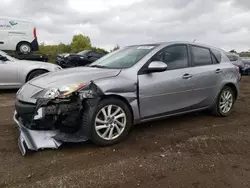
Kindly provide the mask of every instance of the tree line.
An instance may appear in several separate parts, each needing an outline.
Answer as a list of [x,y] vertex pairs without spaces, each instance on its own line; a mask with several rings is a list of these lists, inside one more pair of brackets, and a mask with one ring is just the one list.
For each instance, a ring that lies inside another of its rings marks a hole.
[[[77,53],[84,50],[91,50],[99,52],[103,52],[108,53],[108,51],[102,48],[97,47],[93,46],[89,37],[81,34],[77,34],[79,35],[74,35],[70,44],[67,44],[61,43],[57,45],[47,45],[44,43],[40,44],[39,49],[39,53],[46,55],[49,57],[50,62],[54,63],[56,55],[58,54],[67,53]],[[232,50],[230,50],[230,52],[239,54],[240,56],[245,57],[250,57],[250,51],[237,53],[234,49]],[[110,52],[114,51],[120,48],[119,45],[116,45],[112,50],[111,48]]]
[[[102,48],[96,47],[91,44],[91,41],[89,37],[81,34],[77,34],[79,35],[74,35],[70,44],[67,44],[61,43],[57,45],[47,45],[44,43],[40,44],[39,47],[39,53],[46,55],[49,57],[49,61],[53,63],[54,63],[56,55],[64,53],[77,53],[84,50],[92,50],[94,51],[108,53],[108,51]],[[116,50],[120,48],[117,44],[110,52]]]
[[239,55],[241,57],[250,57],[250,49],[249,51],[237,52],[237,51],[233,49],[228,52],[233,53],[235,53]]

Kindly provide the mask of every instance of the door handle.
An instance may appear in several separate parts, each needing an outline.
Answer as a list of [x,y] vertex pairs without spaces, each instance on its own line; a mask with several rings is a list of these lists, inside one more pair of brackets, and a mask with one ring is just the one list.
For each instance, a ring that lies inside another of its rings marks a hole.
[[0,44],[4,44],[4,42],[0,41]]
[[215,73],[219,74],[220,73],[223,71],[220,69],[216,69]]
[[192,77],[192,75],[190,74],[185,74],[181,77],[184,79],[188,79]]

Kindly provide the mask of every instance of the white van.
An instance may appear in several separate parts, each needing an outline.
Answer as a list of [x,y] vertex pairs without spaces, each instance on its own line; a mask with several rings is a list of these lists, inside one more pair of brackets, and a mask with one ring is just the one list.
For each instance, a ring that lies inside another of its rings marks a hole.
[[36,27],[34,22],[30,20],[21,19],[17,18],[4,17],[0,17],[0,50],[9,51],[19,51],[24,53],[28,53],[32,51],[36,51],[39,49],[36,32]]

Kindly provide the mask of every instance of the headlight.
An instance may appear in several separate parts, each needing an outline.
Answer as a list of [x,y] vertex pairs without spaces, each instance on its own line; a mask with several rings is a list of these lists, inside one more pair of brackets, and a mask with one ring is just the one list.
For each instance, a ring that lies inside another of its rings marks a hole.
[[37,98],[51,99],[60,98],[66,98],[76,91],[80,89],[86,85],[86,83],[80,83],[78,84],[73,84],[67,85],[57,88],[50,88],[42,95],[38,95]]

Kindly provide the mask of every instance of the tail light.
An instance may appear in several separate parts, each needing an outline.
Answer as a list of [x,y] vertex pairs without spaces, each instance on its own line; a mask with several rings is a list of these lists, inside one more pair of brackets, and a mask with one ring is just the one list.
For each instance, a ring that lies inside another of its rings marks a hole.
[[36,28],[35,27],[33,31],[34,37],[35,38],[37,38]]
[[238,72],[240,73],[240,68],[238,66],[234,65]]
[[240,71],[240,69],[237,65],[236,68],[238,71],[239,73]]

